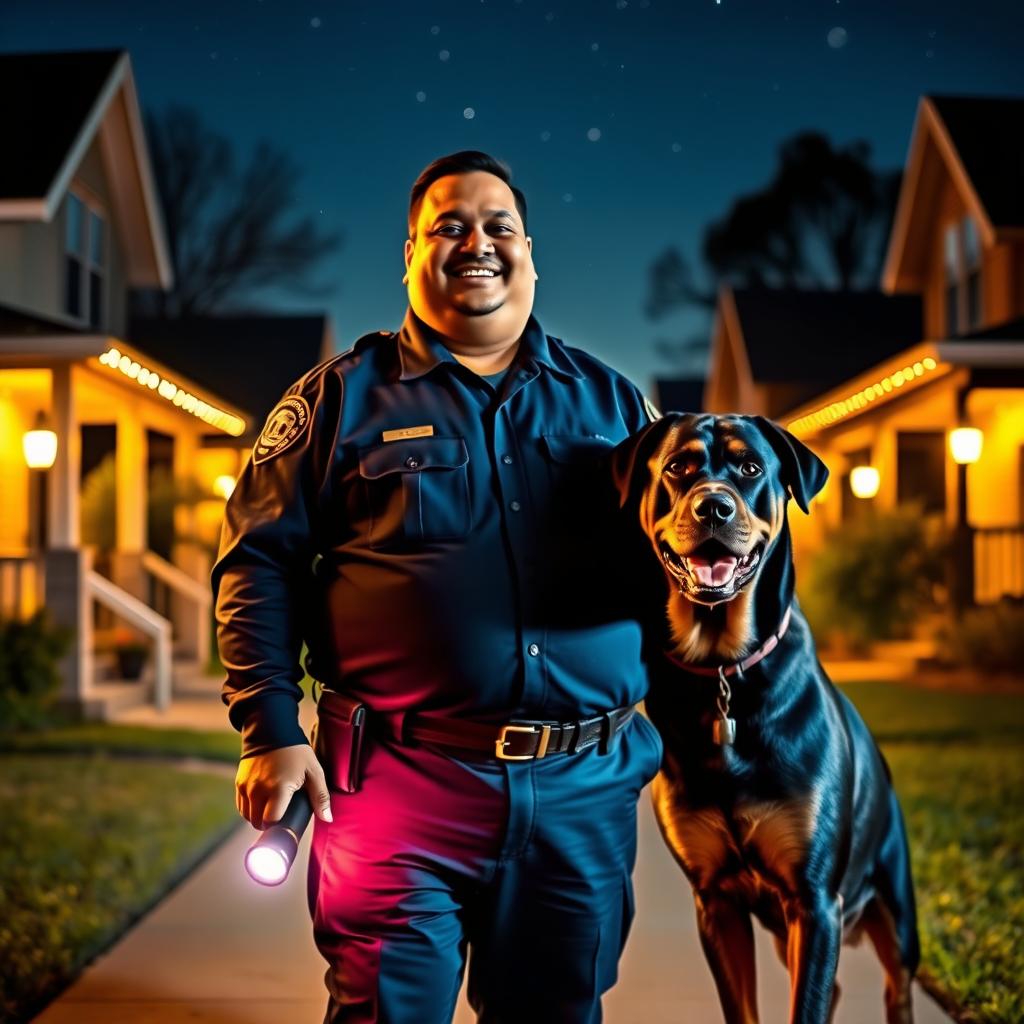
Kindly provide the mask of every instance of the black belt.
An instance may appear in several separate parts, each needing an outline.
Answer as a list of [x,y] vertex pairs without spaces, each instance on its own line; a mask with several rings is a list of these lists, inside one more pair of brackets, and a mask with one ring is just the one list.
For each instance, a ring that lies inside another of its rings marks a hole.
[[502,725],[492,725],[455,718],[445,718],[413,713],[379,716],[390,721],[392,738],[404,743],[409,741],[484,752],[499,760],[523,761],[537,759],[560,753],[571,754],[595,745],[599,746],[600,755],[608,752],[610,744],[620,729],[632,718],[636,711],[634,705],[615,709],[597,716],[570,722],[531,720],[514,720]]

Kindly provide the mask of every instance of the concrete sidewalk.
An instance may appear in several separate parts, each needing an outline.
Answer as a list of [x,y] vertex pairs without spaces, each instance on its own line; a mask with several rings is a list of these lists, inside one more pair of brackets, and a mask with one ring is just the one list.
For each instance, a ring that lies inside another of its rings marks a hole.
[[[241,859],[255,832],[242,827],[189,878],[122,939],[110,952],[95,962],[71,988],[35,1020],[41,1024],[320,1024],[325,1007],[324,964],[313,944],[304,891],[309,831],[293,875],[278,889],[263,889],[246,878]],[[605,1018],[610,1024],[711,1024],[722,1018],[697,937],[689,888],[661,841],[646,792],[641,801],[640,847],[636,874],[637,914],[616,987],[604,998]],[[867,945],[843,950],[840,973],[843,994],[835,1024],[864,1024],[882,1020],[881,971]],[[758,958],[762,1019],[768,1024],[786,1020],[788,981],[767,936],[758,928]],[[916,1024],[941,1024],[950,1020],[926,994],[915,990]],[[474,1016],[462,998],[454,1024],[472,1024]],[[226,779],[226,799],[231,799],[230,782]]]

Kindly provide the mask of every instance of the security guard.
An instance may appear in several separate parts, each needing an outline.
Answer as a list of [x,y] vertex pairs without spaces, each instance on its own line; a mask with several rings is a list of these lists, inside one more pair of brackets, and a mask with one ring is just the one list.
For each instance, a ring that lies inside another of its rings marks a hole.
[[[281,817],[293,791],[307,787],[317,809],[307,887],[316,943],[329,965],[327,1022],[431,1024],[451,1021],[469,947],[469,998],[481,1021],[582,1024],[601,1020],[600,995],[613,984],[633,912],[631,875],[636,853],[636,798],[661,763],[661,740],[634,708],[646,691],[638,625],[619,566],[600,458],[649,420],[644,398],[630,382],[595,359],[546,335],[532,313],[535,277],[525,200],[503,164],[480,152],[461,152],[428,165],[412,188],[405,258],[410,308],[399,332],[368,336],[297,380],[271,413],[227,505],[218,560],[212,572],[220,653],[227,675],[222,696],[244,745],[235,787],[240,813],[258,828]],[[324,773],[297,721],[302,639],[307,640],[315,677],[366,705],[369,730],[356,792],[328,791]]]

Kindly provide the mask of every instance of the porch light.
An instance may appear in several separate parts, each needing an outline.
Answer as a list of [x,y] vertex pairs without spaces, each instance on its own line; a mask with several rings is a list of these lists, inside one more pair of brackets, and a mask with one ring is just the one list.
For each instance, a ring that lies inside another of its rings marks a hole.
[[875,497],[879,491],[880,483],[880,475],[877,468],[870,466],[862,465],[853,468],[850,473],[850,485],[853,493],[857,498],[866,499]]
[[46,427],[45,414],[41,411],[37,414],[35,428],[25,432],[22,439],[24,457],[29,468],[34,469],[47,469],[51,467],[55,460],[57,449],[57,434]]
[[230,497],[234,489],[236,481],[234,476],[230,474],[224,474],[216,477],[213,484],[214,493],[226,500]]
[[949,435],[949,444],[951,453],[955,462],[962,465],[976,463],[979,459],[982,451],[983,435],[981,429],[969,427],[961,427],[951,431]]

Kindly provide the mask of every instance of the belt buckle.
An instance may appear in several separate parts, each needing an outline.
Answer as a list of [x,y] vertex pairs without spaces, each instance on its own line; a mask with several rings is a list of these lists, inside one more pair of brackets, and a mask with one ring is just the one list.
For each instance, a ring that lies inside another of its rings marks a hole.
[[[550,724],[541,724],[540,726],[509,724],[502,726],[495,744],[495,755],[498,759],[510,761],[522,761],[542,758],[546,755],[551,729]],[[505,754],[505,749],[511,741],[507,738],[510,732],[526,733],[533,734],[540,733],[540,739],[536,753],[532,754],[518,755]]]

